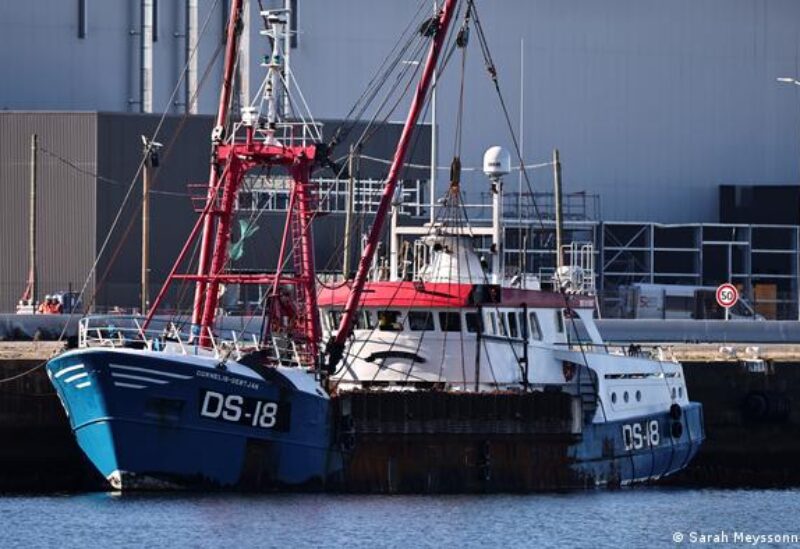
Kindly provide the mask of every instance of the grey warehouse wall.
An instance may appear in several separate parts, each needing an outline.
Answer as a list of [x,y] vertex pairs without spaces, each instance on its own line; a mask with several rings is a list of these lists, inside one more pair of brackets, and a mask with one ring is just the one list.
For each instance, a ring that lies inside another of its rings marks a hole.
[[[84,282],[95,251],[95,182],[91,175],[96,169],[96,132],[97,118],[94,113],[42,113],[0,113],[0,229],[0,311],[12,311],[24,290],[28,275],[29,239],[30,140],[33,133],[38,134],[39,142],[37,189],[37,245],[39,297],[69,288],[70,283],[78,289]],[[67,167],[63,159],[71,162],[75,168]],[[87,290],[92,291],[94,286],[91,279]]]
[[[718,185],[797,183],[800,166],[800,87],[776,83],[775,77],[800,75],[800,3],[792,0],[481,0],[477,1],[514,126],[519,124],[520,87],[524,87],[524,158],[530,163],[548,159],[553,147],[561,149],[566,192],[585,191],[600,194],[603,219],[672,222],[717,222]],[[77,3],[69,0],[0,3],[0,62],[11,77],[0,80],[0,108],[134,110],[138,83],[138,36],[129,32],[138,28],[138,2],[126,0],[89,1],[87,38],[77,38]],[[430,1],[382,0],[303,0],[298,3],[297,47],[291,51],[292,67],[317,118],[344,117],[416,10]],[[473,34],[467,61],[466,124],[462,157],[465,166],[478,166],[486,146],[511,143]],[[183,1],[159,3],[159,39],[154,45],[155,109],[180,112],[182,107],[169,99],[183,63]],[[458,76],[454,62],[439,83],[440,163],[448,166],[452,149]],[[218,53],[222,28],[222,4],[200,0],[199,25],[208,20],[208,32],[200,47],[199,74]],[[218,56],[211,65],[200,98],[200,112],[213,113],[220,71]],[[250,27],[250,88],[255,91],[260,76],[259,58],[266,48],[255,24]],[[485,184],[479,174],[465,173],[465,186],[475,199]],[[532,173],[537,190],[550,190],[550,174],[545,170]],[[257,2],[250,2],[250,21],[256,23]],[[402,107],[392,119],[402,119]]]

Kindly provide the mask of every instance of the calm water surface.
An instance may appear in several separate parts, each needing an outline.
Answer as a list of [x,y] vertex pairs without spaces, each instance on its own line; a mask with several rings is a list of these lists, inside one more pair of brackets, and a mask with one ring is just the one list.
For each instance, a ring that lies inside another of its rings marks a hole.
[[736,531],[754,535],[800,534],[800,490],[701,490],[639,488],[622,490],[527,496],[444,496],[228,495],[129,495],[95,494],[52,496],[0,496],[0,547],[296,547],[303,546],[402,547],[432,546],[453,547],[544,547],[567,546],[590,547],[636,547],[675,546],[673,536],[682,537],[686,546],[709,546],[713,544],[689,543],[692,535],[726,533],[732,546]]

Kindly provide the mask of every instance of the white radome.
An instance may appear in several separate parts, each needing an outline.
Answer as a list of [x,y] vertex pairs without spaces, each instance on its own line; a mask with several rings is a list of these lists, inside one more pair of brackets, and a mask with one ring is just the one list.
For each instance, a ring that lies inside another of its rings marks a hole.
[[511,172],[511,162],[510,153],[502,147],[498,146],[492,146],[484,153],[483,162],[483,170],[486,175],[491,178],[498,178]]

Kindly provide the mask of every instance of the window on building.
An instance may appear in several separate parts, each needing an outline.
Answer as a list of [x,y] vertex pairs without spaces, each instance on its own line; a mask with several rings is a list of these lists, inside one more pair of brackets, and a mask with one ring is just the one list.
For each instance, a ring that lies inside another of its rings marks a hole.
[[674,296],[666,295],[664,301],[665,309],[669,311],[686,311],[693,312],[695,303],[695,296]]
[[241,191],[237,195],[237,209],[244,210],[249,210],[253,209],[253,196],[251,192]]
[[529,312],[529,321],[530,338],[537,340],[541,340],[542,338],[541,328],[539,323],[538,316],[536,312]]
[[461,332],[461,318],[459,312],[439,312],[439,321],[442,332]]
[[378,321],[378,329],[382,331],[402,331],[403,329],[401,315],[400,311],[384,310],[382,311],[378,311],[377,315]]
[[467,331],[471,333],[475,333],[482,332],[481,324],[479,315],[473,312],[465,313],[465,318]]
[[410,311],[408,314],[408,321],[410,330],[415,331],[432,331],[435,329],[433,315],[430,311]]
[[87,31],[87,0],[78,0],[78,39],[85,39]]
[[158,4],[158,0],[152,0],[152,41],[157,43],[158,39],[158,32],[159,26],[158,22],[159,20],[158,16],[159,12]]

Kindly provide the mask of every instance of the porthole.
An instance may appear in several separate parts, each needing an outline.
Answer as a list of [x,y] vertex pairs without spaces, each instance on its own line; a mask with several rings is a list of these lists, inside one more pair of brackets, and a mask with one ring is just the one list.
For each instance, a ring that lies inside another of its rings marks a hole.
[[629,399],[629,395],[627,391],[626,390],[623,394],[623,399],[625,403],[628,403]]
[[684,388],[680,387],[678,389],[678,395],[681,399],[683,396],[683,389]]
[[637,389],[635,396],[637,402],[640,402],[641,400],[641,392],[638,390]]
[[612,392],[611,396],[611,400],[614,405],[617,401],[617,396],[616,392]]
[[676,389],[674,386],[672,389],[672,398],[675,399],[677,394]]

